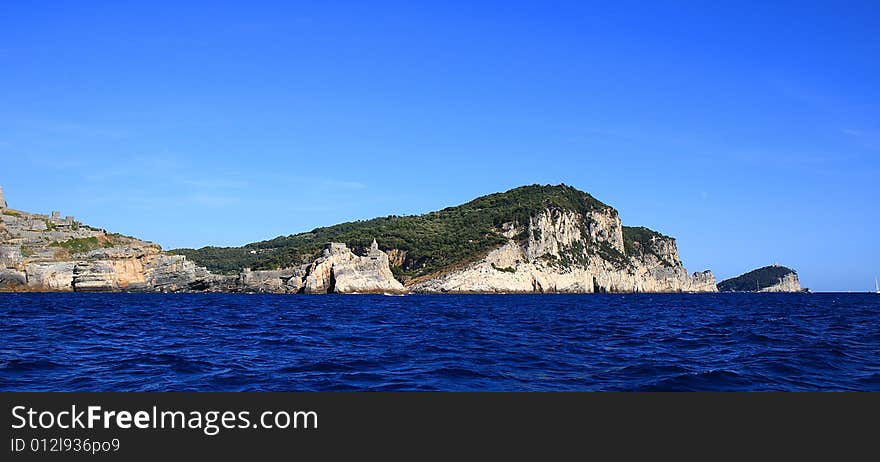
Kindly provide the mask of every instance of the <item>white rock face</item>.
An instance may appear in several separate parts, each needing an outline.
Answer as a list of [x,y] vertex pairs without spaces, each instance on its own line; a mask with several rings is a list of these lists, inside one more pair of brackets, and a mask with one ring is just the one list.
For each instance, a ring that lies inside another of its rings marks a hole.
[[[74,267],[73,286],[75,291],[116,291],[121,289],[119,282],[120,276],[124,276],[128,271],[127,266],[131,266],[138,261],[130,258],[129,260],[103,260],[87,262],[78,262]],[[141,267],[138,275],[142,281],[143,272]]]
[[[273,270],[243,271],[237,276],[214,275],[182,256],[163,253],[158,245],[83,225],[70,217],[61,218],[59,214],[45,215],[7,209],[4,201],[0,218],[0,290],[31,291],[239,291],[291,293],[405,292],[403,285],[395,279],[390,269],[388,255],[379,250],[375,241],[365,257],[356,255],[343,244],[328,244],[322,255],[312,263],[301,267]],[[406,256],[404,252],[395,254],[395,259],[402,259]]]
[[[62,219],[16,211],[1,214],[0,225],[0,289],[30,291],[153,291],[204,290],[208,288],[216,276],[188,261],[183,256],[163,254],[157,245],[131,238],[108,234],[104,231],[80,225],[71,219]],[[102,247],[83,253],[73,253],[71,246],[57,245],[73,239]]]
[[718,292],[715,278],[711,271],[707,270],[700,272],[694,272],[691,276],[691,283],[693,286],[692,291],[697,292]]
[[68,261],[60,262],[45,262],[27,263],[25,272],[27,280],[27,287],[32,290],[65,291],[73,291],[73,273],[76,262]]
[[[465,268],[411,286],[412,291],[465,293],[482,292],[558,292],[581,293],[606,292],[717,292],[714,276],[708,271],[689,275],[681,265],[674,239],[657,239],[637,255],[625,255],[622,226],[616,212],[608,208],[605,212],[595,211],[585,218],[573,211],[546,210],[530,220],[527,241],[522,245],[511,239],[504,245],[490,252],[484,259]],[[511,237],[516,235],[518,230],[511,229],[507,234]]]
[[771,286],[763,288],[760,292],[799,292],[803,291],[796,273],[788,273],[781,278],[777,283]]
[[10,267],[11,268],[18,266],[23,262],[23,257],[19,246],[11,245],[0,245],[0,268]]
[[303,285],[304,293],[372,293],[381,292],[398,293],[406,291],[404,286],[395,279],[390,269],[388,255],[379,250],[375,240],[371,248],[366,256],[357,256],[349,250],[345,244],[333,243],[326,245],[321,257],[307,267]]
[[183,256],[161,254],[157,249],[148,249],[144,252],[134,251],[143,249],[115,249],[116,252],[102,255],[103,259],[53,262],[37,262],[27,264],[25,274],[28,289],[39,291],[158,291],[203,290],[208,288],[213,276],[206,270],[186,260]]
[[[245,270],[235,276],[214,275],[180,255],[165,254],[158,245],[86,226],[67,216],[33,214],[4,208],[0,216],[0,290],[45,291],[234,291],[292,293],[349,293],[406,292],[407,288],[394,278],[390,265],[400,266],[406,261],[406,250],[391,250],[389,255],[379,249],[375,241],[365,255],[356,255],[343,243],[330,243],[316,260],[298,267],[272,270]],[[509,223],[502,227],[507,243],[489,252],[483,259],[459,269],[412,282],[410,290],[425,292],[717,292],[714,276],[708,271],[689,275],[681,264],[674,239],[652,234],[651,241],[624,242],[624,230],[616,211],[609,207],[580,214],[572,210],[546,209],[523,224]],[[795,291],[801,289],[794,274],[764,291]]]
[[222,278],[212,274],[206,269],[188,260],[182,255],[171,255],[160,253],[155,253],[144,258],[144,278],[147,290],[156,291],[196,291],[209,289],[214,282]]

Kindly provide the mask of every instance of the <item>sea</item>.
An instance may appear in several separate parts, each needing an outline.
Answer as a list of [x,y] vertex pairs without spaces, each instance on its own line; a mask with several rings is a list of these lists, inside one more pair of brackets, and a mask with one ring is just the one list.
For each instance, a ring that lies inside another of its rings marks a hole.
[[411,295],[403,296],[359,295],[176,294],[1,293],[0,304],[0,391],[880,391],[880,295],[831,293],[743,294]]

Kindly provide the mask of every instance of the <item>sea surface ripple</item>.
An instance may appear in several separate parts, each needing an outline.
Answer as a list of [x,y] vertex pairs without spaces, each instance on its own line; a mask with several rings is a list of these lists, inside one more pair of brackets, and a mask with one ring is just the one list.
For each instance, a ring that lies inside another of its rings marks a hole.
[[645,391],[811,391],[844,390],[880,391],[880,296],[872,294],[655,294],[513,295],[411,295],[403,297],[372,295],[164,294],[0,294],[0,391]]

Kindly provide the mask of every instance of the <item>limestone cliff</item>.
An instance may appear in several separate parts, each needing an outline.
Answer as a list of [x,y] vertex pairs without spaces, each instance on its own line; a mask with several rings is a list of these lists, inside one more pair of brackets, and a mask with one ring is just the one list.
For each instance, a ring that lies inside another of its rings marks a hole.
[[181,256],[164,254],[158,245],[85,225],[69,217],[61,218],[60,214],[42,215],[4,208],[0,217],[0,290],[29,291],[158,291],[203,290],[210,286],[215,276]]
[[388,292],[399,293],[405,290],[402,284],[395,279],[390,269],[388,255],[378,249],[378,244],[374,240],[371,247],[366,256],[357,256],[343,244],[337,243],[328,244],[322,252],[322,256],[306,267],[303,285],[305,293],[351,293]]
[[204,291],[306,293],[401,292],[405,289],[391,274],[388,255],[379,250],[375,241],[365,256],[357,256],[343,244],[328,244],[323,255],[313,262],[300,267],[274,270],[243,270],[236,276],[216,275],[180,255],[166,254],[158,245],[84,225],[70,217],[61,218],[59,213],[44,215],[9,209],[4,206],[0,218],[0,290],[25,291],[67,291],[90,292],[141,291]]
[[[608,208],[584,215],[570,210],[546,209],[530,219],[527,225],[505,224],[507,242],[491,252],[483,259],[464,268],[416,282],[411,287],[412,291],[429,292],[557,292],[580,293],[609,292],[716,292],[714,276],[708,271],[688,275],[678,256],[675,240],[655,233],[647,244],[635,243],[630,254],[626,252],[623,227],[614,209]],[[519,241],[515,237],[526,235],[525,240]]]
[[182,249],[171,254],[152,243],[90,227],[57,212],[45,216],[4,208],[0,217],[0,290],[45,291],[204,291],[293,293],[460,292],[711,292],[717,290],[712,272],[688,274],[681,263],[675,239],[647,229],[623,226],[616,210],[583,192],[566,185],[532,185],[482,197],[462,205],[419,216],[394,216],[343,224],[235,248]]
[[379,249],[375,241],[368,252],[361,256],[355,254],[343,243],[327,243],[320,256],[313,261],[299,266],[272,270],[253,270],[246,267],[234,280],[216,281],[212,286],[212,290],[240,292],[298,293],[315,294],[338,293],[398,293],[405,292],[403,285],[394,278],[389,265],[389,256]]
[[798,277],[796,273],[789,273],[782,277],[777,283],[765,288],[761,289],[761,292],[802,292],[806,290],[800,286]]

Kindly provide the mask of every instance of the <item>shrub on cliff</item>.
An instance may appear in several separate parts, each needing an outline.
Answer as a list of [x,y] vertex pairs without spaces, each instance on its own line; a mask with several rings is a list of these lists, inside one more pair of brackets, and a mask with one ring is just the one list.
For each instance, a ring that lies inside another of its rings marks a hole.
[[792,273],[797,274],[793,269],[778,265],[772,265],[757,269],[736,277],[725,280],[717,284],[718,290],[722,292],[727,292],[736,291],[740,292],[747,291],[758,291],[776,284],[780,282],[784,276]]
[[[416,216],[389,216],[360,221],[348,222],[238,247],[207,247],[199,249],[176,249],[171,252],[185,255],[196,263],[216,272],[233,273],[245,267],[256,269],[271,269],[298,265],[318,255],[325,242],[343,242],[358,253],[368,248],[374,237],[382,250],[398,249],[406,252],[406,258],[400,268],[392,268],[396,276],[407,278],[422,276],[453,266],[476,260],[508,240],[501,234],[504,223],[514,223],[524,227],[528,225],[529,219],[545,209],[571,210],[585,216],[596,210],[603,210],[616,215],[615,210],[586,193],[566,185],[531,185],[480,197],[464,204]],[[626,258],[617,252],[607,257],[617,260]],[[516,239],[525,240],[530,236],[523,231]],[[604,247],[597,252],[609,253]],[[541,238],[537,232],[533,237]]]

